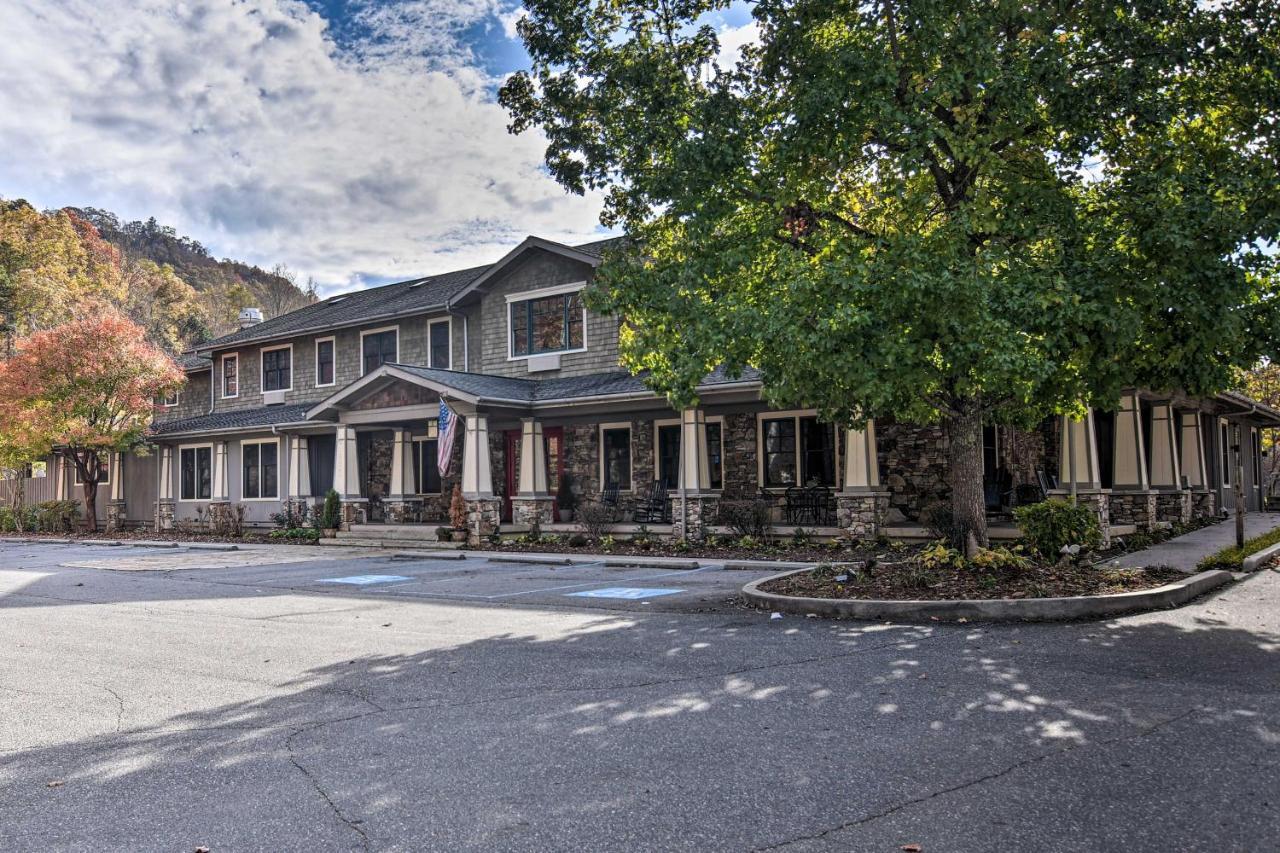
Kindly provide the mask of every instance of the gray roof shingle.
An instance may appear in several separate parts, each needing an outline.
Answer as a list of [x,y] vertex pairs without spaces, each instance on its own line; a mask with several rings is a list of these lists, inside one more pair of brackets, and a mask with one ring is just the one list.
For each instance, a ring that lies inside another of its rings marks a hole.
[[204,432],[265,426],[303,421],[312,404],[293,404],[260,407],[260,408],[219,412],[184,419],[153,424],[151,433],[158,436],[171,434]]
[[[530,403],[619,394],[645,394],[650,390],[641,377],[622,371],[561,378],[529,379],[502,377],[399,364],[394,366],[407,372],[483,399],[516,401]],[[739,377],[730,377],[723,367],[718,367],[699,384],[700,389],[740,381],[759,381],[759,372],[747,367]]]
[[[495,264],[486,265],[403,281],[338,295],[224,336],[199,346],[197,350],[206,351],[251,341],[264,340],[358,323],[379,318],[407,315],[443,307],[448,301]],[[571,247],[580,252],[598,257],[609,247],[622,239],[614,237]]]
[[182,370],[188,373],[211,369],[212,361],[208,356],[198,355],[191,353],[178,356],[177,361]]

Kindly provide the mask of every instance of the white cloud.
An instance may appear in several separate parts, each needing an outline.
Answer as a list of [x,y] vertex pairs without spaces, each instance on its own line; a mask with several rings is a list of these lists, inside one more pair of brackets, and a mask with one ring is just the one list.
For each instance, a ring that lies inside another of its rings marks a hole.
[[369,35],[338,50],[322,18],[293,0],[257,0],[253,2],[130,0],[9,0],[0,6],[0,31],[7,34],[0,65],[0,194],[50,206],[73,204],[106,207],[130,218],[152,215],[227,255],[267,265],[280,261],[336,290],[375,276],[404,277],[493,260],[528,232],[566,241],[592,239],[601,200],[568,196],[542,169],[543,140],[533,133],[514,138],[506,132],[507,114],[492,101],[492,84],[458,34],[468,26],[496,19],[506,25],[499,0],[424,0],[387,7],[369,3],[357,13]]
[[760,36],[758,24],[754,19],[739,26],[724,26],[717,29],[716,34],[720,49],[716,61],[720,67],[727,70],[733,68],[741,57],[742,49],[748,45],[758,43]]

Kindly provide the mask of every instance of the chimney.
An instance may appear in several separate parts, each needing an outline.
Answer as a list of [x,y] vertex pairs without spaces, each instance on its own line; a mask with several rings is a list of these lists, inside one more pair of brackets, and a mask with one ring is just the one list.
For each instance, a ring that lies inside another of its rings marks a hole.
[[262,310],[258,308],[244,308],[239,313],[239,327],[243,330],[263,322]]

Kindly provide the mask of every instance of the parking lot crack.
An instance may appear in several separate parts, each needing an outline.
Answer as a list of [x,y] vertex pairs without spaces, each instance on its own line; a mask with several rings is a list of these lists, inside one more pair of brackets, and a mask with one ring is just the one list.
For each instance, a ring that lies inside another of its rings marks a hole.
[[1168,726],[1185,719],[1201,709],[1195,708],[1124,735],[1081,744],[1074,743],[1013,762],[1000,769],[969,780],[891,805],[876,812],[812,833],[795,836],[780,842],[753,849],[753,853],[780,850],[804,842],[821,840],[841,832],[865,826],[915,806],[991,782],[1030,766],[1090,747],[1103,747],[1144,738]]
[[118,691],[107,685],[100,685],[102,689],[109,693],[116,701],[117,707],[115,731],[118,733],[122,730],[123,717],[124,713],[124,702],[123,698]]
[[334,801],[332,797],[315,776],[298,758],[295,752],[293,742],[296,737],[323,724],[315,726],[295,728],[285,739],[285,744],[291,764],[304,776],[335,816],[359,837],[362,848],[366,851],[370,850],[370,841],[362,825],[362,821],[348,817]]

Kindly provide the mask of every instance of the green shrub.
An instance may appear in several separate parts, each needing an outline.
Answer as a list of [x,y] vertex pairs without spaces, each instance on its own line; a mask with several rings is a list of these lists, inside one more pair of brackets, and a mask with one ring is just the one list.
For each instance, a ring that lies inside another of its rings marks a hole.
[[949,546],[944,541],[939,541],[921,551],[912,562],[928,571],[951,568],[958,569],[963,567],[965,563],[963,554],[956,549]]
[[322,509],[317,520],[317,526],[322,529],[335,529],[339,527],[341,520],[341,510],[339,494],[333,488],[326,492]]
[[981,549],[968,561],[968,565],[974,569],[988,571],[999,571],[1009,573],[1015,573],[1027,570],[1032,566],[1032,562],[1020,553],[1020,548],[1011,549],[1001,546],[988,549]]
[[8,507],[0,507],[0,532],[6,533],[27,532],[36,531],[38,511],[35,507],[23,506],[15,510]]
[[585,547],[588,543],[587,537],[581,533],[575,532],[568,537],[567,541],[567,545],[571,547],[578,548]]
[[80,506],[76,501],[66,500],[62,501],[49,501],[38,504],[36,508],[35,523],[36,529],[42,532],[71,532],[76,526],[80,513]]
[[1023,538],[1031,549],[1046,559],[1056,560],[1066,546],[1078,545],[1082,552],[1097,548],[1101,542],[1101,532],[1097,516],[1090,506],[1083,504],[1072,504],[1066,500],[1052,499],[1047,501],[1015,508],[1014,513]]
[[1280,527],[1269,532],[1253,538],[1246,541],[1243,549],[1232,547],[1223,549],[1205,558],[1199,563],[1198,568],[1202,570],[1221,569],[1232,571],[1241,571],[1243,567],[1243,560],[1248,556],[1271,545],[1280,543]]

